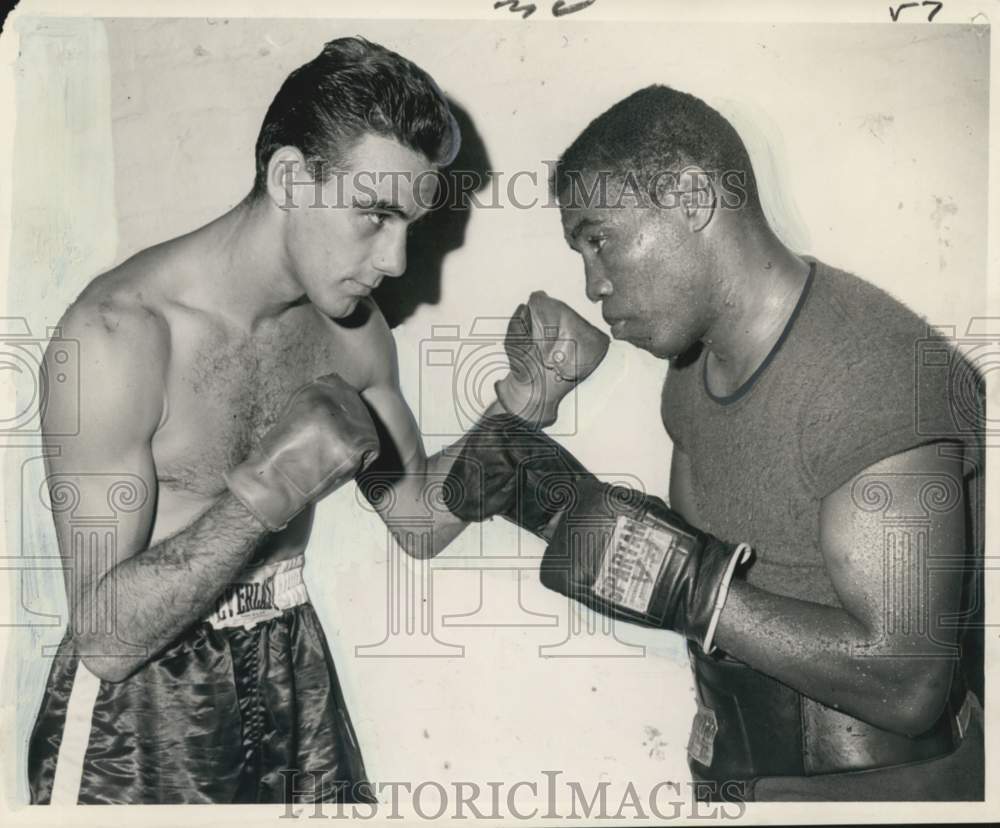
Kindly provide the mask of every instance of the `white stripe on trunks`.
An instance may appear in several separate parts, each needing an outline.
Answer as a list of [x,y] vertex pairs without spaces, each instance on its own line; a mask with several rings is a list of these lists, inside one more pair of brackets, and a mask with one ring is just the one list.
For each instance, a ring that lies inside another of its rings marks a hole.
[[66,713],[58,755],[51,798],[51,805],[77,805],[82,779],[84,758],[89,742],[92,718],[100,686],[100,679],[88,670],[82,660],[78,660]]

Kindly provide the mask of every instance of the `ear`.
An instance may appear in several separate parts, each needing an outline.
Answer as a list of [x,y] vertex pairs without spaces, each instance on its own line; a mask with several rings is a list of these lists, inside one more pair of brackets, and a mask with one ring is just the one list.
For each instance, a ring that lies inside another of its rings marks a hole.
[[710,175],[698,165],[688,165],[679,173],[678,182],[680,193],[680,206],[684,218],[691,232],[700,232],[709,226],[715,216],[718,202],[716,185]]
[[280,148],[273,153],[268,164],[267,177],[267,190],[268,196],[274,205],[282,210],[303,206],[303,184],[311,195],[316,185],[306,167],[305,159],[298,147],[286,146]]

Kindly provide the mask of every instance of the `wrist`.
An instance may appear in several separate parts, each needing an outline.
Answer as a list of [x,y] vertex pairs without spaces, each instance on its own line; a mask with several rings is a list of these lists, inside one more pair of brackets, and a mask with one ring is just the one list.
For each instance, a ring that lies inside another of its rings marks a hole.
[[519,382],[511,373],[495,384],[498,403],[506,413],[520,420],[533,430],[539,430],[553,425],[557,419],[560,399],[546,397],[545,389],[538,384],[529,382]]
[[219,503],[223,508],[226,519],[231,521],[235,524],[256,530],[256,535],[261,536],[273,531],[256,512],[252,511],[244,501],[229,488],[224,495],[224,500]]
[[267,463],[255,463],[248,460],[234,467],[224,474],[224,478],[230,493],[243,507],[249,516],[271,532],[282,530],[301,508],[292,502],[284,488],[273,481],[273,470]]
[[694,637],[707,655],[715,649],[715,640],[718,630],[718,626],[734,584],[738,568],[748,560],[751,554],[751,550],[748,544],[743,543],[731,548],[725,563],[703,635]]

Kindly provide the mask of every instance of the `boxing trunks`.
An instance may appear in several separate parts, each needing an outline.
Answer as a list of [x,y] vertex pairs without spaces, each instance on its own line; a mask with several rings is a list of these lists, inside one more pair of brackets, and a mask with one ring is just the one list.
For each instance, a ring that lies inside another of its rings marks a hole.
[[121,683],[104,682],[88,671],[66,636],[59,647],[29,745],[28,770],[31,801],[36,804],[193,803],[307,802],[320,800],[372,801],[359,750],[321,626],[308,598],[302,576],[303,556],[250,570],[222,593],[211,615],[193,626],[171,646]]
[[935,725],[919,736],[909,737],[884,730],[823,705],[723,654],[709,656],[689,643],[689,654],[695,677],[698,708],[688,746],[688,762],[699,798],[710,800],[783,801],[898,801],[913,800],[973,801],[984,797],[982,708],[957,671],[948,703]]

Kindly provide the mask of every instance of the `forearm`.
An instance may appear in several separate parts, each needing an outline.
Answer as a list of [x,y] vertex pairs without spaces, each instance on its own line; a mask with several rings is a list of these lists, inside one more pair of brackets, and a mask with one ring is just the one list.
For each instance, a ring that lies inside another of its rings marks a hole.
[[427,558],[436,556],[466,528],[469,522],[457,516],[448,508],[453,498],[465,496],[466,492],[458,490],[459,478],[448,477],[455,462],[476,430],[499,422],[496,418],[505,416],[505,411],[495,400],[484,412],[479,423],[460,439],[433,455],[405,463],[405,470],[396,480],[384,479],[380,486],[378,476],[369,477],[370,482],[364,485],[366,496],[375,504],[397,543],[413,558]]
[[123,678],[175,639],[185,628],[205,615],[219,594],[245,566],[259,541],[269,531],[233,496],[226,491],[222,498],[187,528],[114,566],[96,583],[79,608],[93,623],[81,629],[102,631],[78,637],[77,645],[86,660],[96,661],[101,672],[112,678]]
[[928,682],[946,682],[947,670],[941,671],[941,658],[931,663],[905,651],[903,646],[862,623],[843,609],[821,605],[767,592],[738,580],[732,585],[717,631],[716,644],[733,657],[820,702],[881,727],[899,732],[918,731],[927,716],[920,713],[929,698],[942,697],[948,687],[929,687]]
[[454,461],[454,455],[448,453],[448,448],[426,459],[420,469],[408,472],[396,489],[394,504],[383,516],[396,541],[411,557],[423,559],[436,556],[462,532],[468,524],[453,514],[447,507],[447,497],[444,482]]
[[456,443],[429,459],[420,450],[404,451],[418,440],[405,439],[413,418],[404,405],[396,404],[398,382],[391,382],[392,391],[368,389],[368,401],[381,402],[385,422],[398,424],[397,432],[405,437],[397,442],[411,462],[401,464],[402,478],[387,484],[393,497],[373,498],[368,488],[366,494],[386,520],[395,538],[412,556],[425,557],[436,555],[464,529],[466,523],[500,515],[548,540],[559,508],[556,487],[544,483],[562,472],[562,483],[586,471],[562,448],[540,431],[557,421],[559,402],[594,371],[607,352],[610,339],[561,302],[535,291],[526,303],[519,306],[510,321],[504,343],[511,371],[495,384],[497,396],[476,425]]

